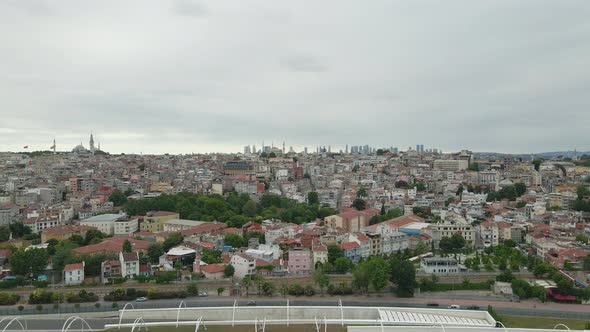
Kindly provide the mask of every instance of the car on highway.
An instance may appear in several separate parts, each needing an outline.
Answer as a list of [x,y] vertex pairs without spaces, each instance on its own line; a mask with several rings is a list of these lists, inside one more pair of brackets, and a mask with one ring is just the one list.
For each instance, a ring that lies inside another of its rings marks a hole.
[[197,295],[200,297],[206,297],[209,295],[205,292],[202,292]]
[[476,305],[471,305],[473,306],[468,306],[467,309],[470,310],[480,310],[480,307]]
[[148,300],[146,297],[138,297],[137,299],[136,297],[136,302],[144,302]]
[[247,301],[247,306],[256,306],[256,301],[249,301],[248,303]]
[[430,307],[438,307],[441,306],[437,303],[427,303],[427,306]]
[[447,307],[449,309],[461,309],[461,306],[459,305],[454,304]]

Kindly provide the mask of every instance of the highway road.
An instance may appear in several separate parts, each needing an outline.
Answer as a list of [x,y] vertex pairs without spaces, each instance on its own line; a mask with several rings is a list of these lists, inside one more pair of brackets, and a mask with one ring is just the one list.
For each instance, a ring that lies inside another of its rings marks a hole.
[[[564,304],[552,303],[542,304],[531,301],[526,301],[521,303],[503,302],[494,303],[494,308],[499,314],[561,318],[590,320],[590,306],[571,304]],[[441,309],[453,304],[459,304],[464,308],[468,306],[479,306],[481,310],[486,310],[488,303],[475,300],[439,299],[380,297],[342,297],[343,306],[388,306],[430,308],[427,304],[437,303]],[[54,315],[50,316],[39,315],[23,316],[27,320],[28,330],[60,330],[65,318],[74,315],[86,315],[82,314],[63,314],[59,317]],[[330,306],[338,305],[338,297],[322,296],[310,297],[288,298],[291,306]],[[233,306],[234,298],[212,296],[205,298],[190,298],[184,300],[188,307],[217,306]],[[238,298],[238,305],[246,306],[248,301],[256,301],[258,306],[269,305],[267,306],[286,305],[286,298],[249,297],[249,298]],[[181,301],[177,300],[149,300],[145,302],[133,302],[135,308],[149,308],[178,307]],[[108,323],[115,323],[119,321],[110,313],[93,313],[94,318],[86,319],[93,329],[101,328]],[[106,302],[103,307],[109,307]]]

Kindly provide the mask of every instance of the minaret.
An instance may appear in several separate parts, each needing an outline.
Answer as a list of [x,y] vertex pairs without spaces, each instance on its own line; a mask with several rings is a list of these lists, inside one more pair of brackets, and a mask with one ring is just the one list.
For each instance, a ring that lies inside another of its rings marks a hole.
[[51,148],[53,150],[53,154],[56,154],[56,142],[54,137],[53,142],[53,144]]
[[95,152],[94,142],[93,135],[91,132],[89,144],[90,146],[90,152],[93,153]]
[[98,150],[100,151],[101,150],[100,141],[98,144]]
[[285,141],[283,141],[282,153],[285,154],[286,150],[285,149]]

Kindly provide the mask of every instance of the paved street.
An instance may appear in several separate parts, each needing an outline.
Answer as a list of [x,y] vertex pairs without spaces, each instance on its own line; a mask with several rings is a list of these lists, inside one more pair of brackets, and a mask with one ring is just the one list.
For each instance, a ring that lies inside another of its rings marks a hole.
[[[590,319],[590,307],[582,305],[549,303],[542,304],[531,301],[525,301],[520,303],[502,302],[494,302],[494,308],[500,314],[579,319]],[[440,308],[445,308],[452,304],[458,304],[464,307],[478,305],[482,311],[487,308],[488,303],[474,300],[439,299],[409,298],[378,297],[345,297],[341,299],[344,306],[388,306],[411,307],[427,307],[428,303],[438,303]],[[59,316],[55,315],[48,316],[38,315],[24,316],[27,320],[28,330],[60,330],[65,318],[77,314],[63,314]],[[184,299],[188,307],[213,306],[232,306],[234,300],[226,297],[211,296],[206,298],[196,298]],[[311,297],[289,298],[289,304],[295,306],[305,306],[338,305],[338,297]],[[134,308],[150,308],[179,307],[180,300],[152,300],[140,303],[133,302]],[[117,319],[112,316],[116,313],[92,313],[93,318],[86,319],[93,328],[101,328],[108,323],[117,323]],[[244,306],[250,301],[256,301],[258,306],[269,305],[286,305],[286,299],[280,298],[271,298],[250,297],[238,299],[238,305]],[[78,315],[86,316],[91,315],[83,313]]]

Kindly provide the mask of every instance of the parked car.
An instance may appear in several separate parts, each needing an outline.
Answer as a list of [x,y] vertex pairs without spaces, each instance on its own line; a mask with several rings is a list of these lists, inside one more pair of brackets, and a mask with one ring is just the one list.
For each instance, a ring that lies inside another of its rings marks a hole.
[[452,305],[448,306],[448,309],[461,309],[461,306],[459,305],[453,304],[455,305]]
[[148,300],[146,297],[138,297],[136,300],[136,302],[144,302]]

